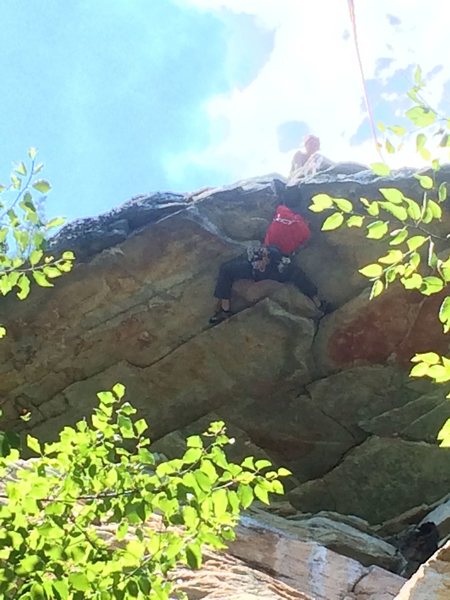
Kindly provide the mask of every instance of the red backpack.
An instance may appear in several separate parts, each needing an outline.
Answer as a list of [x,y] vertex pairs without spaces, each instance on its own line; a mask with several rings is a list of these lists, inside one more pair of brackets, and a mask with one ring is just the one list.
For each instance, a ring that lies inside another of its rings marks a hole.
[[291,254],[301,246],[307,242],[311,234],[308,224],[299,214],[294,212],[284,205],[279,205],[276,209],[275,215],[272,222],[268,228],[264,240],[264,245],[278,247],[282,253],[287,255]]

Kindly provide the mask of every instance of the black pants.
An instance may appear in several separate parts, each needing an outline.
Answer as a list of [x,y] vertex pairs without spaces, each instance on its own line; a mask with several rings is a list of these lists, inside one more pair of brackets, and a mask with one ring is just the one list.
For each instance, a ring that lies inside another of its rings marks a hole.
[[234,281],[241,279],[248,279],[258,281],[269,279],[278,281],[284,283],[292,283],[303,293],[311,298],[317,294],[317,289],[315,285],[301,269],[295,265],[289,265],[281,274],[276,265],[267,267],[265,272],[254,271],[251,264],[245,256],[240,256],[224,263],[220,268],[214,293],[214,296],[219,299],[230,300]]

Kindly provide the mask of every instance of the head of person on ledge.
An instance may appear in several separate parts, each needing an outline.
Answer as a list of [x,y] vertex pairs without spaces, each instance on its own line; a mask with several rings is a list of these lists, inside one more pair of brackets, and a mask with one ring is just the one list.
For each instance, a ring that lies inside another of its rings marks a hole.
[[311,156],[320,150],[320,140],[316,135],[310,134],[304,137],[303,144],[305,150],[299,150],[295,153],[292,161],[291,170],[291,175],[300,168],[304,166]]

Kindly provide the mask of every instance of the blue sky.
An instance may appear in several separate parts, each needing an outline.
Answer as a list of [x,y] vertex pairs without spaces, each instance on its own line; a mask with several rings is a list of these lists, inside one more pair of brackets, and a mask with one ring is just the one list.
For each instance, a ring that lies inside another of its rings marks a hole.
[[[139,194],[159,190],[188,191],[228,183],[237,179],[275,171],[287,172],[291,155],[305,133],[313,131],[321,136],[325,153],[332,158],[370,160],[371,145],[351,39],[346,0],[69,0],[17,0],[1,3],[0,68],[1,93],[0,177],[7,178],[12,162],[22,160],[29,146],[37,146],[53,189],[47,200],[48,215],[65,214],[69,219],[101,213]],[[445,27],[417,0],[381,0],[371,4],[355,0],[367,77],[377,119],[390,121],[404,101],[400,95],[407,87],[414,63],[420,61],[429,73],[448,53]],[[449,94],[448,64],[430,75],[431,92],[438,103]],[[443,0],[432,0],[444,10]]]

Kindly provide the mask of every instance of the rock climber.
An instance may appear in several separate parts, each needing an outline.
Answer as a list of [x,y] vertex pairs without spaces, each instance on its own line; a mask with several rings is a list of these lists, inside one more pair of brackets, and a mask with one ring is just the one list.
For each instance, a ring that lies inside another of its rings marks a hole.
[[291,259],[294,251],[309,239],[310,233],[308,226],[302,217],[283,204],[277,207],[274,219],[268,229],[263,244],[259,247],[249,248],[245,254],[230,260],[221,265],[215,288],[214,295],[218,301],[215,314],[210,318],[209,323],[214,326],[232,316],[231,301],[233,283],[237,280],[242,279],[252,280],[256,282],[269,279],[284,283],[292,283],[303,293],[311,298],[319,310],[323,305],[317,294],[317,288],[300,267],[294,264]]

